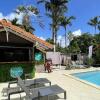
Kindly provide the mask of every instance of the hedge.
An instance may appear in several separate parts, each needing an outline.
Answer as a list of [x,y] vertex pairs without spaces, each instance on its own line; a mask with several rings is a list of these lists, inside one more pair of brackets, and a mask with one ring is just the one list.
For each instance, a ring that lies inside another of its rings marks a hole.
[[13,67],[18,67],[16,66],[20,67],[19,66],[23,68],[23,75],[21,76],[24,80],[25,74],[26,74],[30,73],[32,78],[33,77],[35,76],[35,70],[34,63],[0,63],[0,82],[5,82],[15,80],[15,79],[10,76],[10,69]]

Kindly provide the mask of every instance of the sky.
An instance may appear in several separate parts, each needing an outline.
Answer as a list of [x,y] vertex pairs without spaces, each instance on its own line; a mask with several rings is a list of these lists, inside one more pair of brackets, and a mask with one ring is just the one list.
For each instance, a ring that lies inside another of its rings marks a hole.
[[[100,14],[100,0],[70,0],[69,4],[68,5],[68,12],[65,14],[68,16],[75,16],[76,19],[73,21],[72,22],[72,26],[67,28],[67,31],[71,31],[76,35],[80,35],[82,33],[86,32],[90,32],[92,35],[94,32],[94,28],[90,26],[87,24],[90,19],[96,16],[99,16]],[[2,0],[2,2],[0,2],[0,18],[2,18],[13,19],[16,15],[13,13],[14,11],[18,6],[19,5],[30,5],[30,4],[38,8],[40,12],[41,17],[42,15],[41,20],[44,22],[42,23],[46,26],[43,29],[39,27],[38,23],[35,23],[33,18],[32,20],[33,24],[32,24],[35,28],[36,30],[34,34],[43,39],[46,39],[51,37],[51,32],[49,24],[50,24],[51,20],[45,16],[45,10],[43,6],[44,5],[37,5],[36,1],[38,0]],[[63,34],[64,36],[64,31],[63,27],[61,27],[58,33],[58,39],[61,39],[62,37]],[[18,16],[17,16],[20,20],[22,19],[22,15]]]

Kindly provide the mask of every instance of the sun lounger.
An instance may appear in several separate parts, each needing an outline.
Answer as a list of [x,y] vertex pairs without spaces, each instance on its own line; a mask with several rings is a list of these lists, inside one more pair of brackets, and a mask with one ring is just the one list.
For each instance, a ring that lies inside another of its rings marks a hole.
[[[47,80],[49,79],[43,78],[36,78],[38,79],[25,80],[23,80],[25,85],[26,86],[30,86],[34,85],[34,87],[35,87],[40,84],[40,85],[49,84],[51,87],[51,81]],[[17,79],[16,81],[12,81],[8,83],[8,88],[10,88],[12,84],[17,84]]]
[[[26,94],[26,98],[28,98],[25,100],[35,100],[37,98],[40,100],[40,98],[45,96],[49,97],[51,95],[56,95],[62,93],[64,93],[64,100],[66,100],[66,91],[57,85],[54,85],[46,87],[35,88],[31,88],[30,90],[30,88],[25,86],[23,81],[22,81],[20,77],[18,77],[18,83],[19,85],[22,89],[22,91],[23,89]],[[37,93],[38,95],[37,96],[33,94]],[[47,98],[47,100],[48,100],[48,99]]]
[[3,95],[4,96],[8,96],[8,100],[10,100],[10,95],[14,94],[18,94],[24,92],[19,86],[17,87],[5,88],[4,87],[2,91]]
[[[36,78],[38,79],[30,80],[22,80],[25,86],[31,88],[32,87],[36,88],[38,85],[42,85],[43,86],[45,84],[49,84],[51,87],[51,81],[47,80],[49,79],[43,78]],[[8,100],[10,100],[10,95],[14,94],[18,94],[19,93],[24,92],[22,89],[17,86],[18,87],[11,87],[12,84],[16,84],[19,82],[15,81],[10,82],[8,84],[8,88],[4,88],[2,91],[3,95],[6,93],[8,96]]]
[[73,61],[72,60],[72,64],[70,64],[70,67],[73,68],[85,68],[87,66],[79,63],[77,63]]
[[[10,96],[14,94],[19,94],[25,91],[23,90],[19,87],[14,87],[10,88],[7,92],[8,98],[8,100],[10,100]],[[21,100],[21,96],[20,94],[20,98]]]

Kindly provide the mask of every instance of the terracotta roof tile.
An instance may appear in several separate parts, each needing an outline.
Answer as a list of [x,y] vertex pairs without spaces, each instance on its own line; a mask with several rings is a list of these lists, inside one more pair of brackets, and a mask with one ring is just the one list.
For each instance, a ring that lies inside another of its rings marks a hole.
[[40,43],[41,44],[42,44],[47,47],[52,49],[53,47],[54,46],[49,43],[43,40],[28,32],[27,32],[19,27],[16,26],[11,24],[11,22],[4,20],[0,20],[0,23],[5,27],[10,28],[10,29],[19,33],[26,37],[27,37],[33,40],[34,41],[36,41]]

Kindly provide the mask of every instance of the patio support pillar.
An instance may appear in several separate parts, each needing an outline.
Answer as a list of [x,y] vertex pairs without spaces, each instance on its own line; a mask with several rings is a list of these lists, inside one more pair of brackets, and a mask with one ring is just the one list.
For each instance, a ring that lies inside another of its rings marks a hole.
[[34,48],[34,44],[33,43],[32,54],[32,61],[36,60],[34,58],[34,52],[35,54],[34,50],[35,46]]
[[29,61],[33,60],[32,59],[31,54],[31,48],[29,48]]
[[44,63],[45,65],[46,56],[45,52],[44,54],[43,52]]
[[5,27],[4,28],[6,32],[6,37],[8,43],[9,41],[9,33]]

